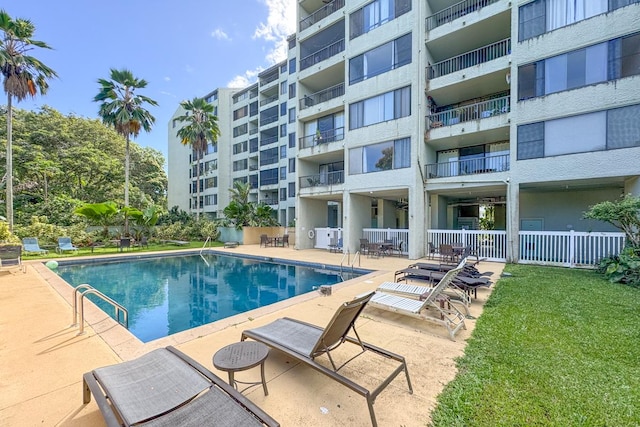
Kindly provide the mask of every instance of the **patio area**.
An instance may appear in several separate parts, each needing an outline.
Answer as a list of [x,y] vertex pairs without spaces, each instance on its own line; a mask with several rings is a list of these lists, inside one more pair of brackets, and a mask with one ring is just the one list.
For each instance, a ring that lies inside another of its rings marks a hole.
[[[131,359],[156,348],[173,345],[201,363],[225,380],[228,375],[212,367],[212,356],[218,349],[239,340],[243,330],[260,326],[285,316],[324,326],[341,303],[394,278],[394,272],[416,261],[405,258],[389,257],[370,259],[363,257],[359,266],[376,272],[334,286],[330,297],[312,292],[256,310],[144,344],[102,312],[88,305],[85,312],[86,334],[78,336],[78,327],[72,327],[71,289],[39,261],[27,261],[27,274],[0,272],[0,356],[4,362],[0,374],[0,416],[3,425],[105,426],[94,399],[87,405],[82,405],[82,374],[95,368]],[[379,425],[425,425],[439,392],[456,374],[454,359],[463,354],[466,340],[475,326],[475,319],[466,320],[467,329],[458,332],[455,342],[448,339],[447,330],[438,325],[367,307],[357,322],[358,334],[365,341],[406,357],[414,393],[409,395],[404,375],[400,375],[378,396],[374,408]],[[369,426],[371,423],[365,399],[328,378],[272,349],[266,361],[265,371],[269,394],[265,397],[260,387],[249,389],[245,395],[284,426],[310,425],[321,426],[342,425]],[[242,245],[235,248],[215,248],[230,253],[241,253],[336,265],[340,264],[343,254],[320,250],[298,251],[292,248],[262,248],[257,245]],[[341,373],[370,389],[382,381],[393,364],[374,356],[367,356]],[[492,289],[481,288],[470,309],[472,315],[477,319]],[[502,270],[503,264],[483,262],[479,265],[480,271],[492,271],[494,283]],[[252,381],[259,377],[259,370],[252,369],[236,375],[238,379]]]

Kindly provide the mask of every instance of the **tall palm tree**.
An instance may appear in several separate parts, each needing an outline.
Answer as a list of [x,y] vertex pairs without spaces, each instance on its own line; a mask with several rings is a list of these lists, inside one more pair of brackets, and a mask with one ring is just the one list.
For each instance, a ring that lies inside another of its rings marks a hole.
[[0,41],[0,72],[3,76],[4,90],[7,95],[7,135],[6,158],[6,214],[9,230],[13,231],[13,174],[12,151],[12,98],[19,102],[28,96],[35,97],[38,93],[45,94],[48,89],[47,79],[58,77],[54,71],[32,56],[27,53],[37,47],[40,48],[51,49],[46,43],[32,39],[36,28],[31,21],[19,18],[12,19],[4,10],[0,10],[0,30],[2,34]]
[[214,106],[210,104],[203,98],[195,97],[193,100],[181,102],[181,106],[185,110],[185,114],[175,119],[186,124],[178,130],[177,135],[181,139],[181,143],[185,145],[190,144],[196,155],[197,180],[196,185],[197,191],[196,214],[196,218],[199,219],[200,186],[200,175],[201,169],[200,162],[207,151],[209,142],[216,144],[220,133],[217,121],[217,117],[214,113]]
[[[156,118],[150,114],[143,106],[147,104],[151,106],[158,106],[157,102],[150,98],[136,93],[136,89],[144,89],[149,83],[143,79],[138,79],[127,69],[118,70],[110,69],[110,80],[104,79],[97,79],[100,86],[100,91],[94,98],[94,102],[101,102],[99,113],[104,124],[111,126],[126,139],[125,154],[125,181],[124,204],[125,208],[129,206],[130,155],[130,138],[138,136],[141,129],[149,133]],[[128,233],[128,221],[125,220],[125,233]]]

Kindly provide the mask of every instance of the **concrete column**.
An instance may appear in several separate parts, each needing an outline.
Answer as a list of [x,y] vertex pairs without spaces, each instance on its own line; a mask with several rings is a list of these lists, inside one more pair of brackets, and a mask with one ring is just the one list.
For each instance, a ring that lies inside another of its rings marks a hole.
[[519,201],[519,184],[511,182],[507,184],[507,210],[506,233],[507,239],[506,258],[507,262],[512,262],[517,263],[519,258],[519,220],[520,216]]

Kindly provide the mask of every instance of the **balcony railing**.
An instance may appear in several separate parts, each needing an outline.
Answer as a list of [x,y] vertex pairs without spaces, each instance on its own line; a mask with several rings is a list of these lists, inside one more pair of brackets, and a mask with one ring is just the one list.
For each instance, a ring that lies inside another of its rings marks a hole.
[[277,95],[261,100],[260,102],[260,106],[264,106],[278,100],[278,96]]
[[300,31],[304,30],[340,9],[344,6],[344,0],[334,0],[317,10],[313,13],[307,17],[303,18],[300,22]]
[[310,107],[344,95],[344,82],[334,86],[320,91],[310,95],[305,95],[300,101],[300,105],[299,109],[303,110]]
[[300,70],[303,70],[327,59],[338,54],[344,50],[345,46],[344,39],[338,41],[303,58],[300,61]]
[[262,77],[260,77],[260,85],[266,85],[278,79],[279,78],[279,74],[277,71],[269,75]]
[[426,116],[426,124],[428,129],[436,128],[444,126],[448,126],[468,121],[482,119],[510,112],[510,96],[507,96],[491,99],[486,101],[454,108]]
[[307,148],[322,144],[338,141],[344,139],[344,127],[337,128],[328,130],[311,135],[300,137],[299,140],[300,148]]
[[439,26],[443,25],[463,16],[476,11],[491,4],[498,2],[500,0],[464,0],[438,12],[426,18],[426,29],[429,31]]
[[266,198],[262,200],[263,203],[267,205],[278,205],[278,198],[276,197],[272,197],[270,198]]
[[344,171],[335,171],[326,173],[303,176],[299,178],[299,188],[310,188],[314,187],[331,185],[344,184]]
[[488,156],[478,158],[440,163],[426,165],[426,175],[428,179],[450,177],[473,174],[500,172],[508,171],[510,168],[510,154],[502,154],[504,155]]
[[260,126],[266,125],[274,122],[277,121],[279,116],[277,114],[275,115],[274,115],[266,117],[260,119]]
[[427,74],[429,79],[436,78],[496,59],[510,54],[511,50],[511,41],[510,38],[486,46],[431,65],[427,67]]

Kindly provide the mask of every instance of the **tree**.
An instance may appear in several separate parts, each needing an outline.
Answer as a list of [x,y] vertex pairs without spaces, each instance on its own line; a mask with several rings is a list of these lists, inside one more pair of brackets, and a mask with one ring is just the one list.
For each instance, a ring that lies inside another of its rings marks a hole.
[[112,201],[92,204],[86,204],[76,209],[73,213],[86,217],[91,222],[95,224],[103,226],[103,238],[107,239],[109,236],[109,226],[113,224],[114,219],[119,212],[117,205]]
[[249,201],[250,184],[235,181],[233,188],[229,189],[231,196],[231,200],[228,206],[224,208],[223,212],[226,218],[232,222],[238,230],[245,226],[274,226],[278,225],[277,219],[275,218],[274,211],[271,207],[262,203],[258,204]]
[[36,28],[31,21],[19,18],[12,19],[4,10],[0,10],[0,30],[3,34],[0,44],[0,71],[3,77],[4,90],[7,95],[7,135],[6,158],[6,214],[9,230],[13,231],[13,176],[12,131],[12,101],[14,97],[18,103],[28,96],[35,97],[38,93],[45,94],[48,89],[47,80],[58,76],[53,70],[28,53],[35,48],[51,49],[46,43],[32,39]]
[[583,214],[584,218],[598,220],[606,222],[621,230],[625,233],[627,241],[627,245],[636,249],[640,249],[640,198],[628,194],[613,202],[609,201],[602,202],[590,207],[590,209]]
[[[118,133],[125,137],[126,141],[125,150],[125,180],[124,203],[125,207],[129,207],[130,144],[130,138],[138,136],[141,129],[150,132],[155,119],[143,106],[146,104],[157,107],[157,102],[145,96],[136,94],[136,90],[145,88],[148,83],[143,79],[138,79],[127,69],[118,70],[110,69],[110,80],[98,79],[100,86],[100,91],[94,98],[94,102],[101,102],[99,114],[104,124],[114,127]],[[128,222],[125,220],[125,233],[128,233]]]
[[217,117],[214,113],[214,106],[210,104],[203,98],[193,98],[193,100],[180,102],[181,107],[185,110],[185,114],[175,118],[180,122],[187,123],[183,127],[178,130],[177,135],[181,140],[182,145],[190,144],[196,155],[196,161],[197,177],[196,186],[197,190],[196,215],[196,219],[199,219],[200,187],[200,179],[201,167],[200,162],[204,154],[207,154],[208,146],[209,142],[213,144],[217,143],[220,133],[217,121]]

